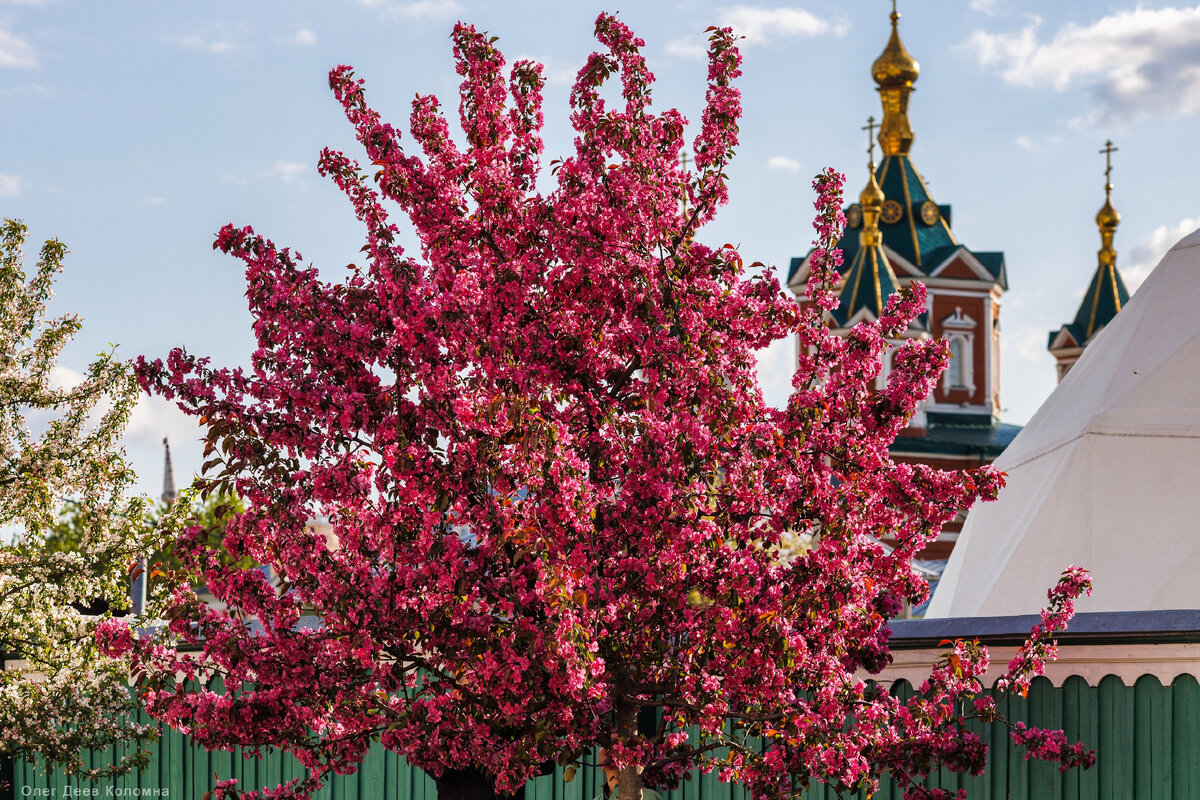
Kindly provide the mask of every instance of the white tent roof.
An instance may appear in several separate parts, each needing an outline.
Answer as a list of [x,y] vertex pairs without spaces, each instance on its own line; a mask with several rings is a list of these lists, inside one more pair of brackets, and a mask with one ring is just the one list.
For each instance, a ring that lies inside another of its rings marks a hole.
[[1091,342],[1075,366],[994,465],[1009,475],[997,501],[973,507],[926,614],[930,617],[986,616],[1037,613],[1063,568],[1073,564],[1091,569],[1095,585],[1093,595],[1076,604],[1079,611],[1102,611],[1200,608],[1200,229],[1177,243],[1112,322]]

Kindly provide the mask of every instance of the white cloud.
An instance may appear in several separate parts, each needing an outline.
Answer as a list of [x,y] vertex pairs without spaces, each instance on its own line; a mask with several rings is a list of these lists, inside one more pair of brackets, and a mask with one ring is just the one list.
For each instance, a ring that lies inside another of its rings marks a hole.
[[[464,10],[462,5],[454,0],[418,0],[415,2],[399,3],[387,6],[384,11],[385,16],[392,17],[398,17],[415,20],[448,21],[452,20]],[[368,2],[363,4],[372,7],[379,5],[379,3]]]
[[174,43],[190,49],[202,50],[219,55],[225,55],[236,49],[234,43],[226,39],[208,39],[198,34],[192,34],[173,39]]
[[543,68],[542,75],[547,85],[570,86],[574,84],[579,69],[582,64],[570,66],[535,56],[524,54],[511,59],[513,64],[522,61],[531,61],[541,64]]
[[960,48],[972,54],[983,65],[997,68],[1005,81],[1012,85],[1052,88],[1060,92],[1080,85],[1099,107],[1098,118],[1108,121],[1151,115],[1187,115],[1200,111],[1200,7],[1148,9],[1142,6],[1108,15],[1087,26],[1067,24],[1046,40],[1039,35],[1041,21],[1038,17],[1017,33],[993,33],[976,29]]
[[[61,416],[61,412],[45,408],[27,408],[22,410],[26,427],[36,437],[42,437],[53,420]],[[51,368],[48,378],[49,387],[56,390],[73,388],[85,380],[82,372],[57,364]],[[100,419],[105,410],[111,405],[102,401],[88,413],[87,422],[93,427]]]
[[1118,267],[1128,289],[1132,292],[1141,284],[1171,247],[1185,236],[1200,228],[1200,217],[1195,218],[1185,218],[1173,225],[1162,225],[1155,229],[1149,237],[1130,248],[1124,266],[1118,257]]
[[0,97],[5,97],[31,95],[46,95],[50,90],[49,85],[38,83],[23,83],[25,84],[0,87]]
[[768,8],[749,6],[734,6],[722,12],[719,17],[719,26],[730,26],[737,35],[744,36],[747,44],[765,43],[777,39],[798,36],[817,36],[832,32],[839,37],[847,32],[844,24],[835,25],[802,9],[784,7]]
[[[85,382],[87,376],[83,372],[61,364],[56,364],[51,368],[48,378],[49,387],[56,390],[71,390]],[[42,408],[26,410],[26,419],[30,429],[36,436],[41,436],[49,426],[52,420],[61,418],[62,411]],[[93,429],[101,423],[103,417],[112,407],[111,397],[102,397],[89,411],[86,417],[86,427]],[[147,398],[141,397],[135,407],[140,404]]]
[[1064,140],[1064,136],[1057,134],[1034,136],[1023,134],[1017,137],[1014,142],[1017,146],[1030,151],[1037,151],[1048,145],[1061,144]]
[[296,31],[296,33],[290,37],[283,39],[282,43],[298,46],[310,46],[316,44],[317,38],[315,32],[310,29],[304,28]]
[[248,179],[228,173],[224,173],[221,177],[221,180],[226,183],[231,183],[240,185],[244,185],[248,184]]
[[69,367],[56,364],[52,367],[48,379],[51,388],[58,389],[63,389],[72,388],[83,382],[84,378],[84,374]]
[[34,68],[38,66],[36,51],[28,41],[7,30],[0,29],[0,68]]
[[706,46],[700,37],[694,38],[673,40],[667,44],[665,51],[667,54],[689,60],[704,60],[707,50]]
[[783,156],[773,156],[768,159],[767,163],[768,169],[791,172],[797,172],[801,166],[796,160]]
[[162,486],[164,457],[162,440],[165,436],[170,442],[176,485],[181,488],[190,484],[202,461],[200,440],[202,432],[195,418],[187,416],[172,402],[156,396],[152,397],[143,395],[138,400],[132,412],[122,442],[138,475],[135,490],[157,498]]
[[1019,360],[1037,364],[1044,362],[1048,357],[1046,348],[1049,328],[1037,325],[1019,327],[1011,330],[1007,329],[1002,329],[1002,347],[1004,353],[1013,353]]
[[21,176],[0,173],[0,197],[14,198],[20,196],[25,182]]
[[782,409],[786,404],[792,389],[791,383],[795,370],[795,339],[785,338],[774,342],[767,347],[757,352],[759,384],[767,404]]
[[164,197],[158,196],[146,198],[143,202],[149,205],[163,205],[167,203],[167,199]]
[[286,161],[276,161],[268,173],[269,174],[285,182],[292,182],[297,180],[309,169],[308,165],[300,162]]
[[[744,45],[760,45],[783,39],[798,37],[810,37],[830,34],[840,37],[846,34],[848,27],[845,22],[831,22],[802,9],[786,7],[765,7],[737,5],[721,10],[716,19],[716,25],[720,27],[731,27],[735,35],[744,37]],[[697,36],[692,38],[682,38],[671,41],[665,49],[668,54],[694,60],[703,59],[707,49],[704,37]]]
[[1093,132],[1096,128],[1104,123],[1103,116],[1099,110],[1093,110],[1084,115],[1072,117],[1066,120],[1067,127],[1074,131],[1082,131]]
[[971,10],[991,15],[995,13],[996,0],[970,0],[969,7]]
[[189,417],[172,402],[157,396],[141,395],[135,405],[125,432],[125,439],[151,445],[161,445],[162,437],[172,431],[191,431],[199,426],[194,419]]

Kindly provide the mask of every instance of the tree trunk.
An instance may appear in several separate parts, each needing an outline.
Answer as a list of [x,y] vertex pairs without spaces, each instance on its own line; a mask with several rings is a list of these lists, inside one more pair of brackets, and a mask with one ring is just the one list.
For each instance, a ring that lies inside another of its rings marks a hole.
[[[628,745],[637,735],[637,717],[638,709],[636,705],[618,702],[614,708],[616,735],[615,740]],[[627,765],[618,771],[618,792],[620,800],[641,800],[642,780],[642,770],[640,765]]]
[[642,784],[641,775],[637,766],[628,766],[620,770],[618,776],[618,791],[620,800],[630,797],[641,799]]

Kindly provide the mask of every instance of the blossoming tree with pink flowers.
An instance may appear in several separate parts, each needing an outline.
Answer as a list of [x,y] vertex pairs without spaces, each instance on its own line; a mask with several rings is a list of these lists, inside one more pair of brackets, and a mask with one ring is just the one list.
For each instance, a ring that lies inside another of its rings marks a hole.
[[[223,556],[198,525],[182,531],[175,552],[226,607],[205,607],[183,582],[156,581],[164,630],[140,637],[114,623],[101,632],[106,649],[129,657],[149,712],[208,746],[272,744],[289,750],[313,771],[313,779],[276,791],[304,793],[327,771],[351,771],[376,740],[428,771],[473,766],[495,775],[502,790],[517,787],[546,759],[577,765],[602,745],[619,770],[620,797],[636,797],[644,780],[670,786],[696,766],[748,784],[758,796],[781,796],[813,781],[870,789],[885,770],[911,786],[936,766],[978,771],[982,747],[962,721],[995,714],[978,683],[987,653],[962,642],[907,704],[863,678],[888,664],[888,619],[928,592],[909,562],[961,508],[995,495],[1002,478],[990,468],[952,473],[891,461],[887,448],[948,362],[942,342],[910,341],[897,349],[885,389],[874,389],[882,352],[925,306],[920,284],[894,297],[884,317],[835,338],[821,319],[838,280],[841,177],[830,171],[818,176],[817,254],[805,310],[786,298],[773,274],[746,268],[734,247],[708,244],[698,232],[727,200],[727,170],[738,138],[740,58],[730,30],[711,30],[707,99],[692,146],[694,170],[681,167],[685,120],[677,111],[651,111],[651,77],[632,32],[604,14],[595,27],[604,51],[588,58],[571,92],[574,153],[542,165],[541,66],[519,61],[507,75],[495,41],[462,24],[453,29],[465,147],[456,143],[434,97],[414,100],[408,143],[367,104],[363,83],[345,66],[329,78],[371,166],[326,149],[318,168],[344,191],[367,232],[361,258],[339,282],[325,282],[298,255],[245,228],[225,227],[214,245],[245,263],[257,347],[249,369],[219,369],[181,350],[137,368],[145,389],[172,399],[209,428],[205,491],[234,490],[249,504],[226,528]],[[803,345],[793,393],[782,411],[766,406],[756,380],[756,350],[798,334]],[[421,242],[418,254],[404,254],[388,212],[398,204]],[[776,550],[785,532],[812,538],[808,553],[782,564]],[[657,731],[639,731],[636,719],[647,706],[661,709]],[[244,556],[270,567],[275,579],[233,563]],[[212,689],[187,689],[181,679],[215,677]],[[600,95],[613,78],[620,82],[616,105]],[[332,538],[310,528],[317,515],[329,519]],[[1054,740],[1066,762],[1085,756]]]

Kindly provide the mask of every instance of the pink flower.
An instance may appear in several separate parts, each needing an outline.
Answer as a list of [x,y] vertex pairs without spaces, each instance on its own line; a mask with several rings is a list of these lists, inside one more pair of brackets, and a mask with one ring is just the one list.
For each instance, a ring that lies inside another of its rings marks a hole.
[[128,626],[123,620],[109,618],[101,621],[97,627],[96,634],[97,643],[103,653],[111,657],[121,657],[129,653],[133,648],[133,636]]

